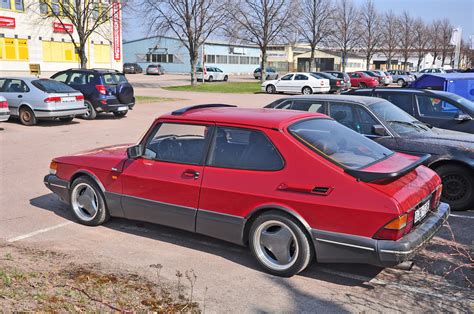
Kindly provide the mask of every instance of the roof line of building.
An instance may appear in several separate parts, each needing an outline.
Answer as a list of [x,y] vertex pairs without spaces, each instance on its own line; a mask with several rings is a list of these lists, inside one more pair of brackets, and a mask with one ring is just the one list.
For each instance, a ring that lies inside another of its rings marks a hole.
[[[228,42],[222,41],[212,40],[208,40],[204,43],[210,45],[223,45],[237,47],[239,47],[258,48],[258,46],[257,45],[245,44],[236,44]],[[127,44],[140,41],[159,38],[176,40],[181,41],[179,38],[170,36],[162,35],[154,35],[152,36],[148,36],[141,38],[131,40],[127,41],[124,41],[123,44]]]

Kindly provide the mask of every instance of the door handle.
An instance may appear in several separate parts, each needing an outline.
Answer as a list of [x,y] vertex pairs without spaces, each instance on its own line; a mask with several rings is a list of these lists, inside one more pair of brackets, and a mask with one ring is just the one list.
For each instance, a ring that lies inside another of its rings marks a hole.
[[18,98],[22,98],[22,95],[18,95]]
[[188,169],[184,171],[183,174],[184,177],[193,178],[196,180],[199,178],[200,174],[200,172],[196,171],[197,170]]

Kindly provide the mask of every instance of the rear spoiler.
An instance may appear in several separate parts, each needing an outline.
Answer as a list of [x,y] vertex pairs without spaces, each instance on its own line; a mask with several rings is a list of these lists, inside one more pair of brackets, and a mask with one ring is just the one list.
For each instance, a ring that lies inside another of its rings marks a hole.
[[429,153],[424,155],[420,156],[420,158],[412,163],[406,167],[399,170],[399,171],[387,173],[376,172],[372,172],[354,169],[345,169],[346,173],[354,177],[359,181],[368,182],[372,182],[386,180],[395,179],[404,175],[410,172],[419,166],[425,164],[426,162],[431,156]]

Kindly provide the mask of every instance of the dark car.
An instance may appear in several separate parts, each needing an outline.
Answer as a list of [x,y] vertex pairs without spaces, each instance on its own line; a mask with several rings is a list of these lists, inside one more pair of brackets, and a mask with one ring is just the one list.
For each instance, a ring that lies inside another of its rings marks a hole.
[[[265,80],[274,80],[278,79],[279,75],[279,74],[275,69],[271,67],[267,67],[266,69],[265,67],[266,75]],[[255,69],[253,74],[255,79],[260,79],[261,77],[261,68],[259,67]]]
[[440,175],[443,182],[442,200],[450,204],[453,210],[466,210],[474,207],[474,138],[469,134],[452,131],[430,128],[391,103],[382,98],[345,95],[313,95],[278,99],[265,107],[267,108],[284,109],[291,109],[316,112],[327,114],[342,124],[368,137],[394,151],[411,154],[432,154],[425,164]]
[[117,117],[124,117],[130,108],[131,110],[135,104],[135,100],[133,87],[129,84],[124,74],[116,70],[104,69],[69,69],[55,74],[50,78],[64,83],[81,92],[84,96],[85,100],[84,102],[88,109],[87,113],[82,118],[90,120],[94,119],[99,112],[111,112]]
[[322,71],[322,72],[331,74],[337,78],[342,79],[344,82],[344,86],[343,90],[349,90],[351,87],[350,77],[347,73],[338,71]]
[[143,71],[143,70],[139,64],[135,63],[124,63],[123,68],[123,73],[126,74],[131,74],[142,73]]
[[458,95],[448,92],[432,90],[426,90],[390,88],[379,88],[375,89],[360,89],[347,92],[351,94],[376,97],[385,98],[419,120],[435,127],[474,134],[474,104],[473,102]]
[[328,79],[330,83],[330,89],[329,93],[334,93],[341,92],[344,88],[344,80],[336,77],[328,73],[324,72],[312,72],[310,73],[323,79]]

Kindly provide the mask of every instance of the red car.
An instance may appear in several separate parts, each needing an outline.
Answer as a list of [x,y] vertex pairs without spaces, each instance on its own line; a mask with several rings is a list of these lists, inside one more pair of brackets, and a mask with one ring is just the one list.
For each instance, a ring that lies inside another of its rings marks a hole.
[[375,77],[370,76],[367,74],[363,72],[351,72],[353,73],[348,73],[348,74],[350,78],[351,86],[354,87],[366,88],[367,87],[377,87],[379,84],[379,80]]
[[319,262],[367,263],[386,266],[395,265],[411,257],[418,248],[431,239],[449,215],[449,205],[440,202],[441,182],[436,173],[422,165],[428,156],[419,157],[393,152],[322,114],[299,111],[260,109],[240,109],[227,105],[200,105],[182,109],[159,117],[136,145],[121,145],[55,158],[50,164],[50,174],[44,178],[45,185],[71,205],[72,211],[79,222],[93,226],[102,224],[111,216],[148,221],[207,235],[242,245],[249,245],[256,259],[266,271],[279,276],[291,276],[303,270],[314,257]]

